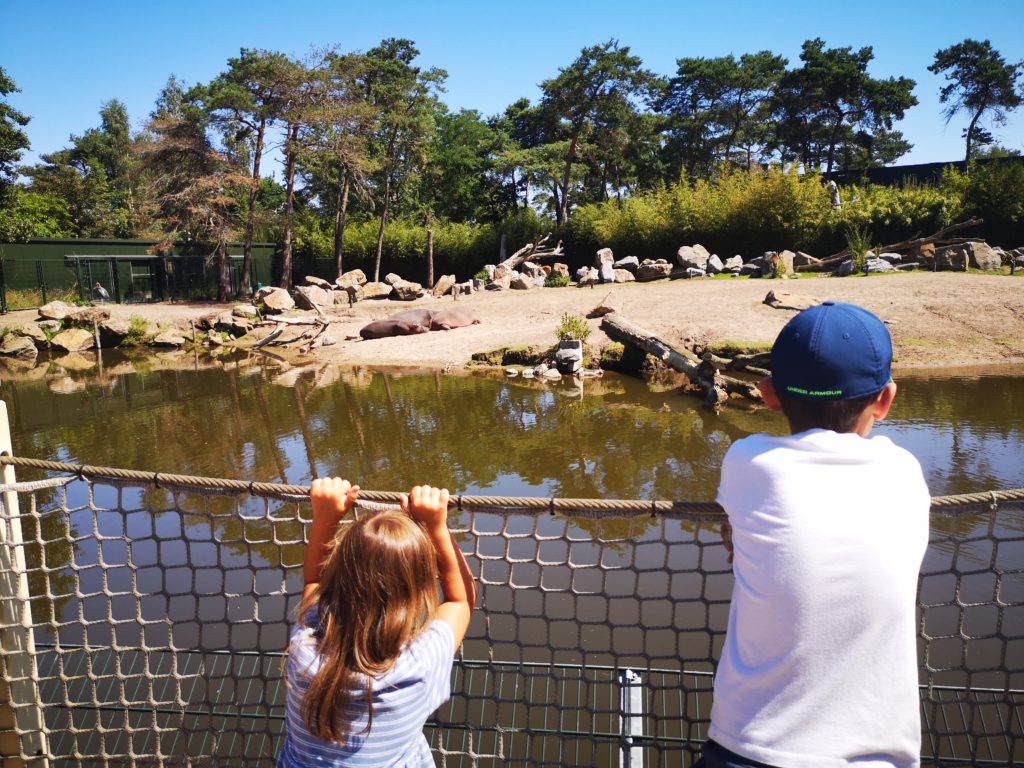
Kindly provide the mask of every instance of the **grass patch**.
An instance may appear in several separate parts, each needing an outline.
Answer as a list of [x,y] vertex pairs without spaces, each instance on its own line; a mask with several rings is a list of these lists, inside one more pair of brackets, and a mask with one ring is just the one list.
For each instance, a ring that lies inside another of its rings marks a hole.
[[773,342],[743,342],[732,340],[724,340],[709,345],[708,350],[721,357],[734,357],[740,354],[754,354],[766,352],[770,352]]
[[38,288],[28,289],[16,289],[8,288],[5,293],[8,309],[25,309],[39,307],[47,303],[58,300],[74,305],[90,306],[90,302],[84,302],[79,298],[77,286],[65,289],[52,289],[47,291],[45,303],[43,299],[42,290]]
[[140,346],[145,344],[149,337],[147,321],[139,315],[133,314],[129,320],[129,329],[127,334],[121,342],[121,346]]
[[545,280],[544,287],[565,287],[570,285],[571,279],[569,276],[561,275],[563,276],[548,276]]
[[531,366],[536,365],[544,360],[547,351],[534,346],[527,346],[523,347],[505,347],[484,352],[474,353],[471,357],[471,364],[491,366],[501,366],[518,365]]

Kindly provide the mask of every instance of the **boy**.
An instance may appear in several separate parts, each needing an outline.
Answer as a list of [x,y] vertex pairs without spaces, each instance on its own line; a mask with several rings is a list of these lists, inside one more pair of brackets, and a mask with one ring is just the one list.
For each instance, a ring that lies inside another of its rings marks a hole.
[[796,315],[782,330],[771,351],[771,376],[760,383],[766,405],[786,415],[791,436],[752,435],[733,444],[724,459],[718,500],[729,516],[722,532],[733,563],[735,579],[727,633],[716,675],[709,739],[699,766],[818,768],[833,766],[919,766],[920,732],[916,638],[917,581],[928,538],[929,493],[917,460],[883,436],[868,437],[874,422],[887,416],[897,390],[890,376],[892,349],[888,331],[877,317],[855,305],[827,302]]

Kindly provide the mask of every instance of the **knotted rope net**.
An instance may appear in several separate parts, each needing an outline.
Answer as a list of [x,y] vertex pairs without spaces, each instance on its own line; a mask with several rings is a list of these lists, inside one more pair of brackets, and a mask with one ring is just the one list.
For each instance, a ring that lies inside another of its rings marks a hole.
[[[304,488],[60,464],[4,457],[20,474],[45,469],[46,478],[0,486],[0,629],[4,678],[0,687],[0,751],[37,765],[168,766],[272,765],[284,730],[282,660],[298,601],[310,512]],[[453,696],[427,724],[427,736],[440,764],[448,766],[674,766],[691,764],[707,735],[715,663],[725,634],[732,577],[718,531],[721,510],[707,503],[460,497],[449,522],[478,579],[479,601],[453,674]],[[1024,759],[1024,490],[933,499],[931,542],[920,579],[923,763],[1011,765]],[[357,515],[397,501],[397,494],[364,492]]]

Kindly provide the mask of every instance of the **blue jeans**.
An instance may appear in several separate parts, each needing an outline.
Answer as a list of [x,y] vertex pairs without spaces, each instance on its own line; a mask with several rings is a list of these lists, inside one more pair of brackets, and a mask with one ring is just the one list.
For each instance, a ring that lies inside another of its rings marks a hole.
[[773,766],[738,755],[726,749],[711,739],[704,744],[700,760],[692,768],[773,768]]

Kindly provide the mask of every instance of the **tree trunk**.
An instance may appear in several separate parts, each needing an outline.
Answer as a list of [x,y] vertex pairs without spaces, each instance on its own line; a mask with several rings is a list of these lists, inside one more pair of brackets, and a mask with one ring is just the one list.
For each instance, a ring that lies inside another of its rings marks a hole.
[[343,167],[339,167],[339,176],[338,193],[336,197],[336,207],[334,241],[334,257],[336,265],[337,277],[341,276],[343,272],[343,242],[348,200],[351,182],[351,174]]
[[299,125],[295,124],[288,126],[286,144],[287,149],[286,160],[286,201],[285,222],[282,251],[282,268],[281,287],[287,290],[292,287],[293,277],[292,229],[294,205],[294,180],[296,168],[296,143],[298,136]]
[[381,216],[381,221],[377,241],[377,246],[375,259],[374,282],[379,282],[379,275],[382,256],[383,241],[390,200],[391,176],[398,128],[394,128],[391,134],[386,152],[383,199],[383,206]]
[[984,107],[976,112],[971,121],[967,130],[966,141],[966,147],[964,165],[964,170],[965,174],[969,174],[969,163],[971,156],[972,140],[974,129],[984,110]]
[[434,285],[434,272],[433,249],[433,230],[428,228],[427,233],[427,288],[432,289]]
[[574,133],[571,139],[565,162],[562,179],[562,197],[557,210],[556,218],[556,222],[560,227],[567,221],[568,212],[569,196],[568,192],[571,179],[571,168],[574,160],[576,148],[578,140],[578,133]]
[[831,179],[834,159],[835,146],[838,139],[839,130],[842,124],[842,115],[840,115],[833,129],[827,156],[827,165],[825,179],[827,181]]
[[216,248],[217,263],[218,269],[218,301],[227,301],[231,291],[230,268],[226,239],[222,236],[218,241]]
[[261,156],[263,151],[266,127],[266,120],[261,120],[257,131],[257,135],[253,158],[253,171],[248,201],[249,207],[244,236],[242,274],[240,278],[239,295],[247,298],[251,293],[250,277],[252,258],[252,248],[254,236],[255,216],[255,207],[259,189]]

